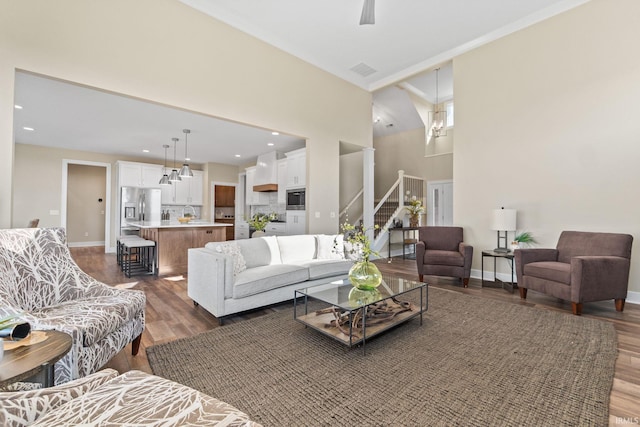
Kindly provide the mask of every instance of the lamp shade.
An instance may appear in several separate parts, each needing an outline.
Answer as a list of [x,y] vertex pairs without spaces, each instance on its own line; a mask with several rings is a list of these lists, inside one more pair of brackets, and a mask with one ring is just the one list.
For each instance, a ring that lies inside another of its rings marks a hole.
[[516,209],[506,209],[502,208],[493,210],[491,226],[491,230],[504,231],[516,231]]

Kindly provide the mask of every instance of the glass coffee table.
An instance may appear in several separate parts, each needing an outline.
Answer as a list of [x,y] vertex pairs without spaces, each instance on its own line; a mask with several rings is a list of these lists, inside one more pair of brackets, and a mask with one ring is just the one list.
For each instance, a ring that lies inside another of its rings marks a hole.
[[365,345],[367,340],[389,329],[406,322],[415,317],[419,317],[422,326],[423,314],[428,308],[428,284],[392,276],[383,275],[383,283],[374,291],[364,291],[354,288],[347,278],[307,288],[296,290],[294,294],[294,319],[299,322],[328,336],[350,347],[360,344],[365,355]]

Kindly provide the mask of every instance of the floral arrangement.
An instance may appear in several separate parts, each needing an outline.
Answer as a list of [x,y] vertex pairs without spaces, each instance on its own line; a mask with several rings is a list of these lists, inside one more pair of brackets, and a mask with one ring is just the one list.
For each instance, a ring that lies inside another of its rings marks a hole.
[[371,230],[376,230],[380,228],[379,225],[375,225],[365,230],[361,225],[353,225],[346,222],[341,225],[341,230],[344,235],[344,240],[350,244],[350,248],[345,247],[345,251],[347,251],[351,254],[356,256],[359,261],[369,262],[371,256],[379,256],[379,253],[371,249],[371,244],[370,239],[366,236],[366,231]]
[[514,242],[521,243],[530,244],[537,243],[531,232],[525,231],[518,234],[514,237]]
[[407,205],[406,208],[408,212],[409,212],[411,216],[416,216],[422,214],[424,211],[424,206],[422,205],[422,201],[416,198],[416,196],[414,196],[410,199],[408,207]]
[[248,224],[252,227],[257,231],[264,231],[264,230],[268,223],[276,219],[277,215],[274,213],[267,214],[261,213],[257,213],[252,216],[250,220],[248,220]]

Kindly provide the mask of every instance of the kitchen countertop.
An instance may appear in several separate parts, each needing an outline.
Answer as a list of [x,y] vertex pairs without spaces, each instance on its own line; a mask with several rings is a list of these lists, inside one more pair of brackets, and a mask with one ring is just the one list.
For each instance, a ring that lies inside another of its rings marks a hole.
[[231,226],[231,224],[225,223],[220,223],[212,222],[201,220],[190,221],[189,223],[181,223],[176,220],[169,221],[128,221],[127,223],[128,225],[138,227],[142,229],[157,228],[183,228],[206,227],[226,227]]

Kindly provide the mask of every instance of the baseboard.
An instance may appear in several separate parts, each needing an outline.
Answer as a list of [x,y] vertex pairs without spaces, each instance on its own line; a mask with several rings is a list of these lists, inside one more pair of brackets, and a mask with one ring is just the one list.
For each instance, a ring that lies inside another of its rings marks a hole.
[[68,247],[88,247],[99,246],[103,246],[105,245],[105,241],[96,241],[92,242],[68,242]]
[[[627,297],[624,303],[635,304],[640,304],[640,292],[632,291],[627,291]],[[504,282],[511,282],[511,277],[509,273],[498,273],[496,274],[496,278]],[[477,269],[471,269],[471,277],[477,279],[481,279],[481,270]],[[493,271],[484,271],[484,277],[485,281],[493,281]],[[517,282],[515,275],[514,276],[514,282]]]

